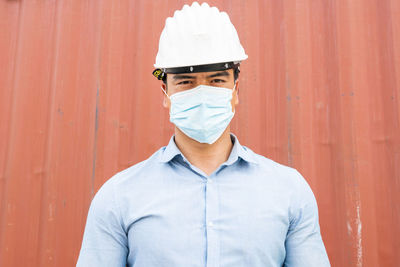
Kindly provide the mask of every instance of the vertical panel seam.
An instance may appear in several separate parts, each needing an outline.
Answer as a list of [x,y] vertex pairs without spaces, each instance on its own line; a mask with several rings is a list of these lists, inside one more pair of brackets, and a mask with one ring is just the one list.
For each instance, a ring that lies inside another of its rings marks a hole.
[[[13,127],[15,123],[14,113],[16,98],[16,90],[15,86],[16,82],[16,72],[18,62],[18,58],[20,53],[21,47],[20,43],[21,27],[21,22],[22,18],[21,14],[23,11],[22,2],[17,2],[19,3],[18,14],[18,31],[15,43],[16,46],[13,59],[14,59],[12,74],[11,96],[10,97],[11,101],[10,110],[11,110],[10,115],[9,126],[7,138],[8,138],[8,142],[6,142],[5,155],[4,182],[3,187],[1,193],[2,201],[0,213],[0,229],[5,229],[2,231],[6,231],[5,223],[6,221],[6,215],[8,208],[6,204],[8,194],[8,190],[6,190],[10,178],[8,177],[10,162],[11,154],[10,145],[13,138]],[[0,234],[0,243],[1,253],[4,238],[6,234]]]

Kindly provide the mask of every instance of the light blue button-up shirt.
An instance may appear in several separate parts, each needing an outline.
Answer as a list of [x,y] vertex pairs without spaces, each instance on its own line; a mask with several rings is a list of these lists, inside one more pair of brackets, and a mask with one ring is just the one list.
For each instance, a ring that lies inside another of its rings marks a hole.
[[311,267],[324,267],[330,265],[320,233],[317,203],[309,186],[302,176],[294,169],[277,163],[253,152],[240,144],[235,136],[230,135],[234,143],[229,159],[209,176],[199,169],[189,163],[177,147],[172,136],[169,145],[160,149],[148,159],[117,174],[107,181],[96,194],[90,207],[77,267],[117,267],[121,266],[148,267],[270,267],[276,266]]

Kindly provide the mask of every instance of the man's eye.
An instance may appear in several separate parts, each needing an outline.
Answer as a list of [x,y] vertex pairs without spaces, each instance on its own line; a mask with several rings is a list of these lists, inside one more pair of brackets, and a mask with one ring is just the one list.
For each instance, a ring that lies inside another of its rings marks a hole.
[[213,79],[212,82],[215,83],[221,83],[225,82],[225,80],[219,79]]
[[182,81],[177,84],[180,85],[188,84],[192,81],[186,80],[184,81]]

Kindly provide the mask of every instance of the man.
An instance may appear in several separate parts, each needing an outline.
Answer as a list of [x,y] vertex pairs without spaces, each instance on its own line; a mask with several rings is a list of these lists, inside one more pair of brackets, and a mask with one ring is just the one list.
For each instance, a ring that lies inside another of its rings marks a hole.
[[158,79],[163,80],[164,106],[169,110],[171,122],[175,124],[175,133],[167,146],[160,149],[148,159],[119,173],[105,183],[92,201],[87,220],[83,242],[77,266],[187,267],[191,266],[224,267],[315,266],[322,267],[330,265],[320,234],[316,201],[310,187],[297,171],[256,154],[240,144],[238,140],[230,131],[229,125],[238,103],[239,76],[239,63],[247,57],[239,41],[238,35],[227,14],[207,5],[194,2],[190,7],[186,5],[172,17],[168,18],[160,39],[154,74]]

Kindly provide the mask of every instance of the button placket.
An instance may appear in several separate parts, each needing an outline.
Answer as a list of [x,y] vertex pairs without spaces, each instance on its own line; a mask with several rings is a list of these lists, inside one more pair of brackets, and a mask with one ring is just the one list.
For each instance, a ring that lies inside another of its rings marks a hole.
[[219,266],[220,243],[218,230],[215,224],[219,214],[219,194],[217,185],[212,177],[206,177],[205,189],[206,191],[206,219],[205,223],[206,227],[207,243],[207,267],[215,267]]

